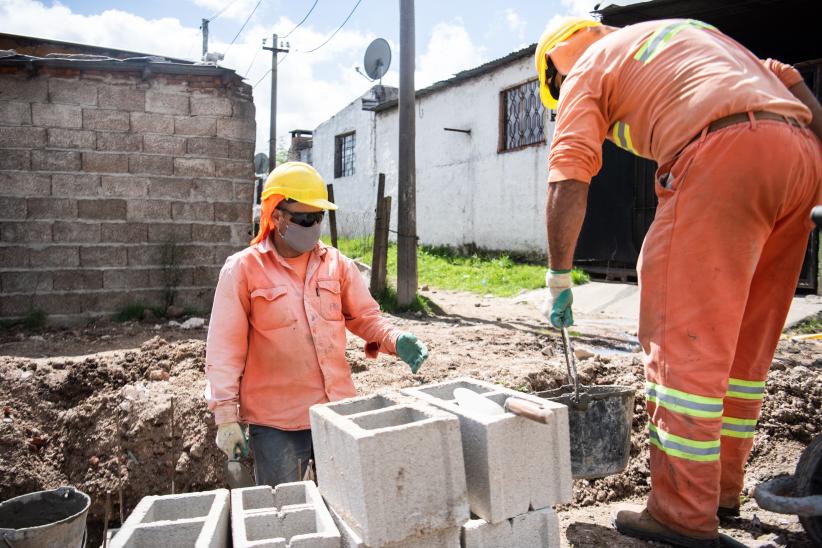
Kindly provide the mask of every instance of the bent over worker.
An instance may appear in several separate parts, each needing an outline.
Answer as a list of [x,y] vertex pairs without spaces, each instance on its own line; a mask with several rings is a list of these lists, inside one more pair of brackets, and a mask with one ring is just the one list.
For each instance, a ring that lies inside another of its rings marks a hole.
[[215,295],[207,342],[206,373],[210,386],[209,405],[218,426],[216,444],[230,459],[248,451],[246,436],[240,422],[249,424],[250,444],[254,454],[255,481],[260,486],[299,480],[312,454],[309,406],[356,396],[346,353],[346,329],[365,340],[365,356],[373,358],[381,352],[401,357],[415,374],[428,355],[425,345],[390,325],[369,293],[355,264],[336,249],[319,242],[324,211],[337,208],[328,199],[325,183],[314,168],[301,162],[286,162],[271,172],[263,188],[259,231],[249,247],[229,257],[221,271]]
[[554,326],[572,324],[570,267],[586,208],[588,185],[601,166],[601,145],[606,138],[630,152],[657,161],[656,192],[659,202],[654,221],[645,239],[637,268],[641,295],[639,337],[645,356],[652,489],[644,512],[621,511],[614,521],[620,533],[681,546],[716,546],[719,541],[717,513],[738,513],[744,466],[750,451],[764,393],[767,373],[794,293],[811,228],[809,213],[822,194],[822,110],[796,70],[775,60],[762,61],[712,26],[695,20],[650,21],[618,29],[588,19],[570,18],[548,27],[537,45],[535,58],[543,104],[558,111],[550,152],[547,205],[549,271],[546,278],[550,293],[545,312]]

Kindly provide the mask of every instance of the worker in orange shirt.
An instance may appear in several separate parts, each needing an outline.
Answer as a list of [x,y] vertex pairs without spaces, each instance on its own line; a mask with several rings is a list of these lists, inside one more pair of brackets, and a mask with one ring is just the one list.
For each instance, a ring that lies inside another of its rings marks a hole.
[[206,373],[210,386],[208,401],[218,427],[216,444],[231,459],[248,452],[246,433],[240,423],[249,423],[250,446],[254,454],[254,471],[257,485],[272,485],[299,480],[312,454],[309,406],[356,396],[346,355],[346,329],[365,340],[365,356],[374,358],[381,352],[401,357],[415,374],[427,357],[429,351],[414,335],[400,331],[381,315],[379,307],[369,293],[355,264],[336,249],[319,242],[324,211],[337,209],[328,199],[326,187],[319,173],[312,166],[299,162],[285,162],[270,173],[263,188],[259,232],[249,247],[227,258],[217,285],[207,339]]
[[574,250],[586,210],[588,185],[601,166],[601,145],[606,138],[630,152],[657,161],[656,188],[659,204],[637,265],[641,295],[639,337],[644,352],[652,487],[644,512],[620,511],[615,518],[616,528],[626,535],[683,546],[718,546],[718,514],[738,513],[744,466],[751,448],[771,360],[795,290],[811,227],[809,212],[822,196],[822,109],[795,69],[773,60],[762,61],[711,25],[692,20],[650,21],[618,29],[588,19],[568,18],[549,26],[537,45],[535,59],[543,105],[558,112],[550,151],[547,205],[549,297],[544,310],[554,327],[573,323],[570,272]]

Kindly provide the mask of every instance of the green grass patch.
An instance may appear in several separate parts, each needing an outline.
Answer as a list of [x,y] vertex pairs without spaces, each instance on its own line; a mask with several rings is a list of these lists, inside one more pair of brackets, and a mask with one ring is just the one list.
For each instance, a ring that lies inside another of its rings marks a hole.
[[822,313],[818,313],[817,315],[806,318],[792,327],[789,331],[790,334],[795,335],[800,335],[822,333]]
[[[418,276],[419,284],[446,290],[468,291],[480,294],[489,294],[503,297],[516,295],[523,289],[530,290],[544,287],[546,266],[542,263],[514,259],[510,255],[502,253],[480,252],[462,254],[450,248],[421,246],[418,250]],[[338,247],[341,252],[349,257],[371,265],[373,238],[339,240]],[[394,278],[396,271],[396,244],[390,244],[388,252],[388,268],[389,278]],[[575,268],[572,274],[575,284],[587,283],[590,279],[586,273]]]

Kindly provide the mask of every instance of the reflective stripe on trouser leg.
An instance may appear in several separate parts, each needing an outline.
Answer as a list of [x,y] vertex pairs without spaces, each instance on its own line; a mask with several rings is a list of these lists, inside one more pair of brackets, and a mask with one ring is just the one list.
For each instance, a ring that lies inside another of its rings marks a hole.
[[706,418],[717,418],[722,416],[723,408],[723,398],[713,398],[692,394],[655,383],[646,380],[646,400],[659,406],[681,414]]
[[762,400],[764,396],[766,381],[754,381],[732,378],[730,378],[728,386],[727,395],[729,397],[752,400]]
[[662,451],[671,456],[693,461],[701,462],[718,461],[720,457],[720,440],[699,441],[672,434],[660,429],[653,424],[649,422],[649,439],[651,443]]
[[[725,410],[722,420],[721,441],[721,469],[719,505],[728,508],[738,506],[740,495],[744,486],[744,471],[748,456],[752,448],[758,419],[765,390],[765,381],[743,379],[732,376],[729,380],[726,396],[724,400]],[[748,360],[745,367],[735,363],[731,373],[739,376],[762,375],[761,371],[747,371],[751,368],[758,370],[764,368],[767,372],[767,365],[759,364],[752,366]],[[772,355],[766,357],[769,365]]]

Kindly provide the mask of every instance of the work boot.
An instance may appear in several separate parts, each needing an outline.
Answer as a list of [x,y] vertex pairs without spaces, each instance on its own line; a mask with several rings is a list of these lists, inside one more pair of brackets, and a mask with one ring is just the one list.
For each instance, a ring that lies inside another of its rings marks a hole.
[[707,539],[691,537],[676,532],[656,521],[645,508],[642,512],[623,510],[616,512],[614,519],[614,526],[621,534],[644,540],[662,542],[681,548],[720,548],[719,538]]
[[719,506],[717,510],[717,517],[721,519],[726,518],[732,518],[740,516],[740,507],[739,505],[730,507]]

